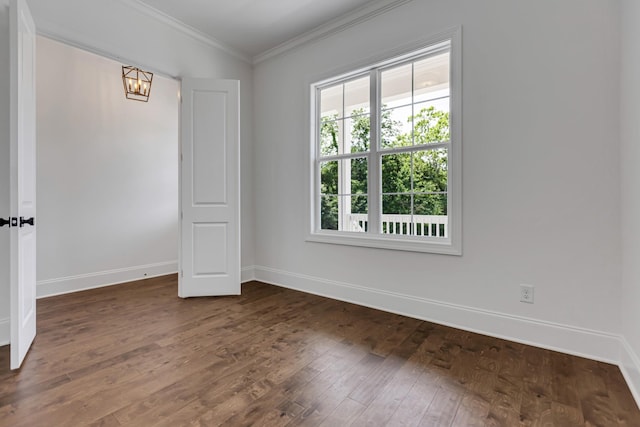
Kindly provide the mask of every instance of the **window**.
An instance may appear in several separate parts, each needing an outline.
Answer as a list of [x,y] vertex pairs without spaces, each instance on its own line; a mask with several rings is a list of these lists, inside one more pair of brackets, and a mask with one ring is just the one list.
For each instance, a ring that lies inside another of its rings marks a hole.
[[442,40],[405,55],[316,83],[311,85],[312,184],[311,199],[311,228],[309,240],[396,249],[455,254],[460,254],[461,197],[459,66],[457,42],[459,34],[455,33]]

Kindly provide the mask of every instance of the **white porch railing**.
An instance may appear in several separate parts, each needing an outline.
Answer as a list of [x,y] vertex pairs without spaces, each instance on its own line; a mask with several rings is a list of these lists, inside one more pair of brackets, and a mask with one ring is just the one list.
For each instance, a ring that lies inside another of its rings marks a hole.
[[[382,233],[388,234],[426,236],[448,238],[448,217],[445,215],[413,215],[387,214],[382,216]],[[368,214],[346,214],[344,223],[346,226],[346,231],[363,232],[368,228]]]

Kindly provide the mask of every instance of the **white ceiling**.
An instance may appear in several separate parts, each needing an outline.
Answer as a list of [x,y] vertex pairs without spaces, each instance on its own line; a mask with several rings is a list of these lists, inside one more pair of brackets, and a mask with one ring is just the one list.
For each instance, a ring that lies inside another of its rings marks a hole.
[[377,0],[180,0],[139,0],[138,2],[157,10],[203,33],[207,36],[250,57],[254,57],[287,41],[310,31],[321,25],[338,18],[354,10],[381,2]]

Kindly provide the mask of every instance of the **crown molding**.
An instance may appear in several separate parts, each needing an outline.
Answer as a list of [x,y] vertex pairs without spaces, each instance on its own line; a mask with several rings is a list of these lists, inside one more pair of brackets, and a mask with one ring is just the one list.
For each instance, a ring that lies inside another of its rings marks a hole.
[[[252,57],[210,36],[147,4],[140,0],[118,0],[122,3],[133,9],[174,29],[195,40],[222,51],[247,63],[255,65],[284,53],[331,36],[374,18],[412,1],[413,0],[383,0],[375,1],[291,39],[277,46]],[[8,4],[9,0],[0,0],[0,5]]]
[[413,0],[380,0],[361,7],[353,11],[319,26],[314,29],[300,35],[264,52],[254,56],[251,64],[256,65],[269,59],[307,44],[326,38],[383,14],[412,1]]
[[240,51],[224,43],[219,41],[199,30],[190,26],[175,18],[147,4],[140,0],[118,0],[121,2],[143,14],[163,23],[180,32],[192,38],[209,46],[223,51],[247,63],[251,64],[251,57]]

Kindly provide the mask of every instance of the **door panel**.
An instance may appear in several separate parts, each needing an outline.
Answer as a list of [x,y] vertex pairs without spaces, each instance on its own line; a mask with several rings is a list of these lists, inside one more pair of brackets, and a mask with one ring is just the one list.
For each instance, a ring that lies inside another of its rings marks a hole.
[[193,224],[194,259],[193,276],[201,277],[209,275],[228,274],[227,267],[227,233],[228,228],[227,224],[219,224],[213,223],[201,224]]
[[191,142],[193,151],[193,181],[194,205],[221,204],[227,204],[226,192],[227,188],[226,175],[226,152],[227,144],[225,128],[226,116],[227,94],[223,92],[196,90],[192,92],[193,98],[193,138]]
[[10,185],[10,205],[11,215],[17,218],[17,226],[11,226],[10,234],[11,352],[11,368],[16,369],[20,367],[35,337],[36,331],[36,230],[35,223],[36,201],[36,161],[35,45],[36,32],[34,23],[25,0],[12,0],[10,5],[11,61],[11,91],[10,154],[11,158]]
[[182,102],[181,113],[181,237],[179,293],[181,297],[228,295],[240,294],[240,240],[239,91],[239,82],[231,80],[183,79],[181,95]]

